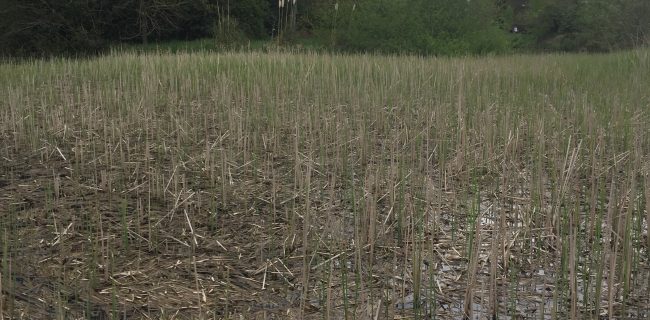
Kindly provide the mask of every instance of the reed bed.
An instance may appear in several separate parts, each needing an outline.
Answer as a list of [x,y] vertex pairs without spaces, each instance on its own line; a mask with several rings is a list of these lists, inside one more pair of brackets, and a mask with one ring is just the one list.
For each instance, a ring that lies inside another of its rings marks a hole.
[[276,52],[266,53],[119,53],[87,60],[55,59],[0,64],[0,218],[1,278],[0,318],[69,319],[536,319],[650,318],[650,71],[648,49],[602,55],[560,54],[470,58],[445,58]]

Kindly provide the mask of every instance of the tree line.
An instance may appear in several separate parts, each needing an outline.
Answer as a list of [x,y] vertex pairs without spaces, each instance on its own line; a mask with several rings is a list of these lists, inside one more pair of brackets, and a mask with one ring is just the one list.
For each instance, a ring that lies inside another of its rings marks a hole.
[[289,44],[306,40],[319,46],[335,50],[358,51],[404,52],[441,55],[477,54],[518,50],[535,51],[557,50],[564,51],[607,51],[647,44],[650,37],[650,1],[646,0],[65,0],[0,0],[0,54],[7,56],[77,55],[99,53],[113,45],[123,43],[145,43],[172,40],[188,40],[210,37],[218,43],[226,45],[254,39],[265,39]]

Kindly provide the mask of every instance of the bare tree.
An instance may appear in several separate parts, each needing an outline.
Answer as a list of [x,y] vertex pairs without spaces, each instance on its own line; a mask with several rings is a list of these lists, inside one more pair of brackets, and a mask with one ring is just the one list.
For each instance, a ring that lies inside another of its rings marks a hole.
[[190,2],[186,0],[138,0],[139,2],[137,13],[139,32],[143,44],[147,44],[149,37],[152,33],[173,29],[178,29],[177,21],[183,18],[184,12],[183,7],[187,6]]

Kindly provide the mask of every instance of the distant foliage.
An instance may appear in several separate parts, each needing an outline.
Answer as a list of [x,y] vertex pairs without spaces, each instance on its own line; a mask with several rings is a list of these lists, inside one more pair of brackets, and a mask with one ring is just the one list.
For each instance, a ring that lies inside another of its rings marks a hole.
[[606,51],[647,45],[650,39],[650,0],[644,0],[354,0],[78,0],[1,0],[0,5],[0,56],[15,56],[79,55],[97,53],[116,43],[141,43],[212,38],[220,45],[254,39],[272,39],[283,45],[295,42],[308,43],[312,46],[355,52],[374,51],[393,53],[401,52],[442,55],[485,54],[520,50],[537,51]]
[[404,52],[448,55],[496,52],[507,50],[509,43],[506,32],[499,28],[496,21],[496,7],[491,1],[481,1],[409,0],[363,0],[359,1],[335,1],[325,2],[320,6],[319,27],[323,30],[319,34],[334,46],[345,50],[360,51]]
[[218,20],[215,24],[213,32],[215,41],[219,44],[226,47],[243,43],[246,39],[245,33],[241,30],[237,20],[230,16],[225,16]]
[[536,46],[541,49],[569,51],[606,51],[642,45],[647,43],[650,32],[650,1],[644,0],[622,0],[618,1],[602,0],[579,1],[575,0],[539,0],[531,1],[530,18],[531,31],[537,40]]
[[98,3],[91,1],[74,0],[64,1],[4,0],[0,9],[0,54],[12,56],[44,56],[52,54],[74,54],[81,51],[86,52],[96,52],[105,48],[106,42],[102,35],[101,25],[97,24],[99,12]]
[[[0,4],[0,55],[13,56],[79,55],[99,52],[114,43],[144,43],[171,40],[188,40],[213,36],[230,41],[234,38],[264,38],[272,22],[271,2],[267,0],[117,0],[113,1],[99,0],[71,0],[65,1],[43,0],[2,0]],[[219,28],[219,23],[223,27],[224,20],[229,24],[224,28]],[[227,35],[223,32],[228,31],[233,34]]]

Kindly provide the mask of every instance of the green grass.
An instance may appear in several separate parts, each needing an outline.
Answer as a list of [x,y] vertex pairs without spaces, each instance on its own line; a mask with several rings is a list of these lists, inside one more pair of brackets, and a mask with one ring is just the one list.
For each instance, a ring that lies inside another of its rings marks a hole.
[[522,55],[476,58],[431,58],[408,56],[342,55],[307,52],[219,51],[208,42],[199,41],[162,47],[137,48],[85,60],[56,59],[0,64],[0,209],[1,215],[3,315],[8,317],[91,318],[91,313],[114,318],[261,318],[272,315],[283,318],[345,319],[405,316],[416,318],[461,318],[466,315],[544,318],[647,317],[650,275],[648,247],[650,135],[650,58],[647,49],[600,55],[572,54]]
[[237,44],[233,44],[231,48],[218,43],[215,39],[208,38],[199,39],[186,41],[176,40],[172,41],[156,42],[145,44],[140,43],[136,44],[120,45],[113,48],[115,52],[153,53],[164,53],[173,54],[177,53],[220,52],[231,50],[233,47],[237,49],[248,51],[261,51],[269,45],[270,41],[266,40],[251,40],[244,43]]
[[178,40],[158,42],[154,42],[146,44],[139,43],[129,44],[121,44],[113,47],[112,51],[116,54],[132,52],[131,53],[147,54],[158,53],[166,54],[187,53],[204,53],[227,52],[235,51],[246,52],[291,51],[296,52],[300,51],[325,52],[330,49],[326,48],[322,42],[314,37],[299,37],[288,43],[278,47],[277,41],[270,39],[264,39],[250,40],[240,43],[236,43],[229,45],[220,44],[217,40],[211,38],[207,38],[185,41]]

